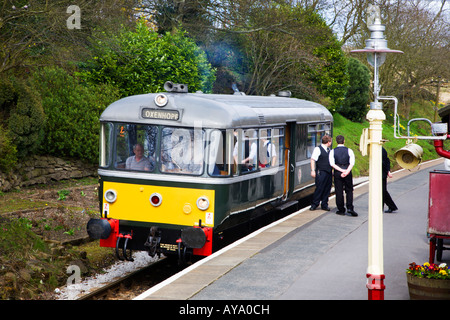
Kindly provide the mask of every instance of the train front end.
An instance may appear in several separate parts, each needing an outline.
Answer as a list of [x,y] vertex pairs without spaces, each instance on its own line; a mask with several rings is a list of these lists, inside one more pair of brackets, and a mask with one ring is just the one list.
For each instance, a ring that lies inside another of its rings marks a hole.
[[[142,95],[137,102],[136,97],[125,98],[107,108],[102,115],[101,122],[100,142],[99,195],[101,218],[90,220],[87,227],[89,236],[94,239],[100,239],[100,246],[116,248],[118,258],[124,260],[132,260],[131,250],[146,250],[152,256],[161,254],[185,256],[186,252],[199,256],[206,256],[212,254],[212,241],[215,222],[215,189],[203,181],[204,167],[205,130],[182,125],[180,119],[183,111],[173,106],[165,109],[153,105],[153,101],[145,105],[141,100],[152,95]],[[162,97],[156,95],[155,100]]]
[[172,254],[185,255],[185,250],[190,249],[194,255],[206,256],[212,253],[212,239],[214,223],[214,207],[215,191],[211,190],[177,186],[169,182],[160,185],[151,181],[135,179],[115,179],[101,174],[100,183],[102,219],[92,219],[89,224],[90,236],[94,238],[100,238],[100,246],[105,247],[114,247],[119,258],[130,260],[131,256],[128,250],[147,250],[151,256],[162,253],[166,255]]

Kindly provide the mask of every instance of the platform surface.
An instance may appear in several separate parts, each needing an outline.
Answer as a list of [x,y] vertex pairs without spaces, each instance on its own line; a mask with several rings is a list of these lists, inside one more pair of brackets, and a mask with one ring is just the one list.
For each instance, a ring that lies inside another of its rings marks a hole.
[[[336,215],[335,199],[331,196],[329,204],[332,211],[303,209],[269,226],[265,227],[200,261],[137,297],[136,300],[367,300],[366,275],[368,260],[368,181],[355,188],[354,195],[354,204],[358,217]],[[383,213],[384,264],[385,284],[386,288],[384,292],[385,300],[409,300],[405,271],[411,262],[422,263],[427,262],[429,249],[427,233],[428,187],[430,170],[443,169],[443,160],[439,159],[421,165],[413,170],[402,170],[395,173],[393,178],[388,180],[388,190],[399,208],[396,213]],[[444,262],[450,263],[450,253],[444,252],[443,256]]]

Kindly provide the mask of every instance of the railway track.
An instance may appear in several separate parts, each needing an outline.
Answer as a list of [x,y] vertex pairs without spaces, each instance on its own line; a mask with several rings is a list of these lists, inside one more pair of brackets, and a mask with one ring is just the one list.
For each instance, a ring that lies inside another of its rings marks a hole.
[[163,281],[174,274],[180,271],[180,268],[175,260],[173,259],[163,257],[155,263],[137,270],[115,280],[78,298],[77,300],[130,300],[141,293],[147,290],[153,286]]

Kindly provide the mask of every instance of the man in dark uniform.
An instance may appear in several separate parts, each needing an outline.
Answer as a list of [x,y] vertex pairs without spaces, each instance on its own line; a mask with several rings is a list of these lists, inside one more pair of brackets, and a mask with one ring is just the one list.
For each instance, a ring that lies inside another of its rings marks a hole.
[[311,176],[315,178],[315,182],[316,188],[314,193],[312,202],[310,210],[314,210],[321,204],[322,210],[330,211],[330,208],[328,206],[328,199],[330,192],[332,184],[332,169],[329,162],[329,149],[332,143],[332,138],[325,134],[322,138],[322,144],[314,149],[311,158]]
[[351,171],[355,163],[355,157],[352,150],[344,146],[345,138],[341,135],[336,136],[337,147],[330,152],[329,159],[330,164],[334,169],[334,181],[336,197],[336,203],[338,210],[335,214],[345,215],[344,196],[344,190],[346,194],[346,207],[349,214],[355,217],[359,215],[354,211],[353,202],[353,184],[352,173]]
[[383,200],[383,204],[387,204],[388,208],[385,212],[387,213],[391,213],[394,211],[399,210],[387,190],[387,177],[392,178],[392,175],[390,171],[390,161],[386,151],[383,146],[382,148],[382,176],[383,180],[382,184]]

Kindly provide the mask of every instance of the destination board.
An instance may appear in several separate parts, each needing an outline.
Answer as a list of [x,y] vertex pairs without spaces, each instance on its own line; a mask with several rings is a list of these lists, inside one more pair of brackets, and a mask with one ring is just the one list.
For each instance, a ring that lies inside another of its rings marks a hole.
[[170,120],[174,121],[178,121],[179,119],[179,111],[175,110],[164,110],[147,108],[143,108],[142,111],[142,118],[153,119]]

